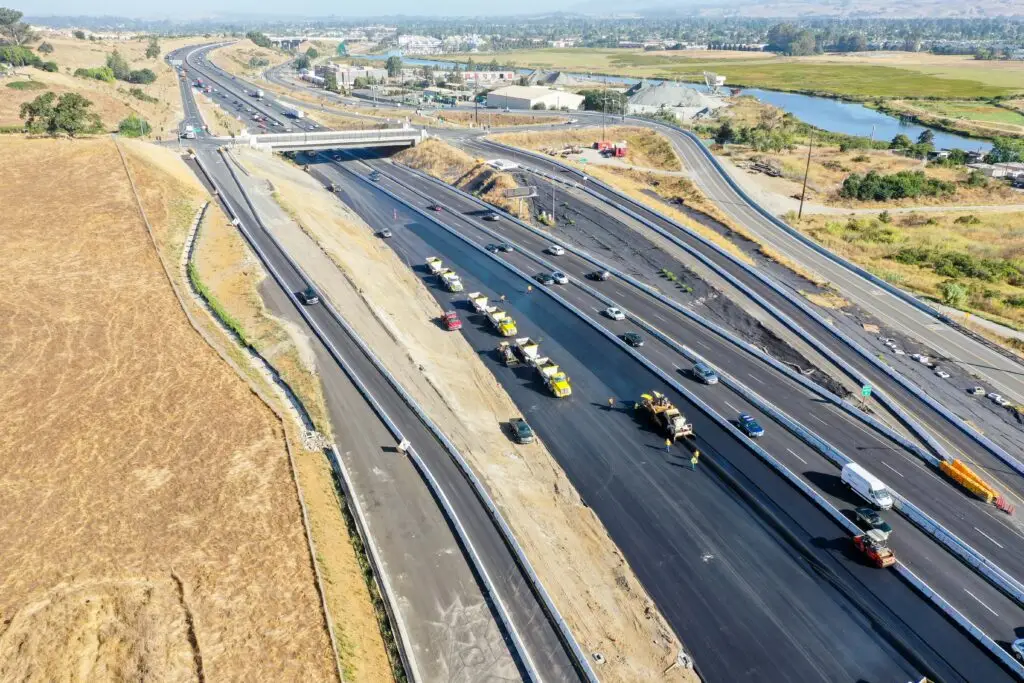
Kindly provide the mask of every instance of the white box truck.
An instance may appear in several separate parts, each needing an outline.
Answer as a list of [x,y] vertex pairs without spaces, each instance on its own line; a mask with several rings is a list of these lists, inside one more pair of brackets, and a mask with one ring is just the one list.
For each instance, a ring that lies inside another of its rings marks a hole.
[[296,107],[287,107],[286,113],[293,118],[297,119],[301,119],[305,117],[304,111]]
[[849,463],[843,466],[841,474],[841,481],[859,496],[876,507],[885,510],[890,509],[894,502],[891,494],[883,482],[860,465],[856,463]]

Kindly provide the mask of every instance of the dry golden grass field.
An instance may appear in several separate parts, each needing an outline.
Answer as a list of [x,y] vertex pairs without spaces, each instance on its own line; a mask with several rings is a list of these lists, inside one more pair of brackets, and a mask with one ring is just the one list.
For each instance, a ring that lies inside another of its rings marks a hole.
[[[332,680],[334,670],[280,422],[189,324],[176,299],[141,220],[115,145],[109,140],[62,141],[5,139],[0,146],[9,173],[0,190],[6,218],[1,253],[8,281],[0,297],[0,494],[4,509],[0,521],[0,680],[66,681]],[[129,158],[156,233],[190,219],[205,197],[196,184],[147,162],[140,152]]]
[[[631,165],[659,170],[672,171],[681,171],[681,162],[667,138],[650,129],[632,126],[610,126],[605,132],[605,139],[613,141],[625,140],[628,147],[628,153],[625,161]],[[492,136],[495,141],[518,147],[535,150],[553,149],[558,150],[570,145],[585,147],[591,147],[595,141],[601,139],[601,129],[596,127],[572,129],[565,128],[538,132],[509,133]]]

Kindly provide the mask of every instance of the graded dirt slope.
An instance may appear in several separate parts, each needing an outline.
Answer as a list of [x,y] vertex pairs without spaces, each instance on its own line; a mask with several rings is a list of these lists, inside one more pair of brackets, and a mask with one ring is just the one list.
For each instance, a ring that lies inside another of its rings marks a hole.
[[[258,46],[250,40],[244,39],[214,50],[209,53],[210,60],[217,66],[227,72],[235,75],[250,78],[257,76],[267,69],[289,60],[291,56],[280,50],[263,48]],[[265,60],[270,63],[260,66],[253,66],[253,60]],[[309,45],[300,45],[300,50],[305,50]]]
[[[444,311],[408,265],[384,244],[358,216],[324,190],[314,178],[277,157],[245,149],[237,151],[238,159],[253,177],[271,182],[283,211],[273,218],[275,233],[383,362],[460,449],[486,485],[585,652],[601,652],[607,660],[597,671],[602,681],[629,683],[640,681],[698,682],[698,675],[673,664],[681,646],[598,519],[586,506],[544,444],[511,445],[499,424],[518,409],[461,335],[444,332],[435,322]],[[325,260],[310,239],[328,256]]]
[[[135,205],[119,155],[111,140],[69,141],[5,139],[0,147],[9,175],[0,188],[5,215],[2,257],[7,281],[0,298],[0,495],[3,504],[0,528],[0,680],[55,681],[332,680],[334,668],[279,421],[189,324],[171,289]],[[172,175],[136,154],[131,163],[146,197],[161,200],[150,216],[156,230],[191,219],[205,195],[179,161],[180,174]]]

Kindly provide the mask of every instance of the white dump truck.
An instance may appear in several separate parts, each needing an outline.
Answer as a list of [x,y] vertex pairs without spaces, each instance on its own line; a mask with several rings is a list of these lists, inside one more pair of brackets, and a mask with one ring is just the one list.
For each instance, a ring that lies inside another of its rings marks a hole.
[[516,338],[513,347],[513,351],[521,362],[534,366],[539,356],[539,344],[528,337]]
[[434,257],[427,257],[426,260],[426,265],[430,273],[436,275],[440,273],[443,267],[443,264],[440,258]]
[[485,314],[487,311],[488,297],[479,292],[471,292],[468,297],[469,301],[475,312]]
[[439,275],[441,283],[447,291],[454,293],[463,291],[463,285],[460,278],[456,272],[446,268]]

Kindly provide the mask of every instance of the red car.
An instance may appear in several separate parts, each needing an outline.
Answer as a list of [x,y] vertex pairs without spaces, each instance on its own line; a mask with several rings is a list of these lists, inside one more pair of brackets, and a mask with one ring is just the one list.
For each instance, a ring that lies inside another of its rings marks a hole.
[[432,204],[429,208],[434,211],[436,212],[440,212],[444,209],[443,208],[440,204]]
[[456,331],[462,329],[462,323],[458,316],[457,312],[453,311],[449,311],[443,315],[442,320],[446,330],[451,331]]

